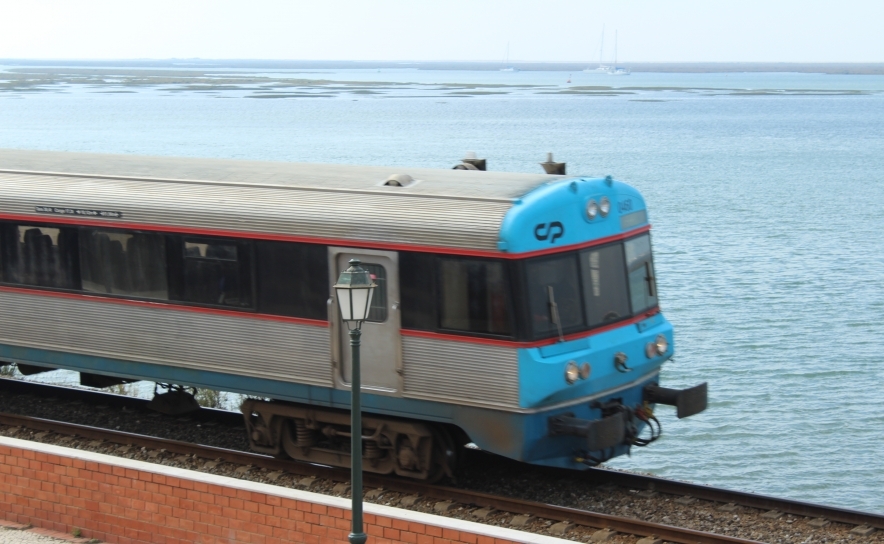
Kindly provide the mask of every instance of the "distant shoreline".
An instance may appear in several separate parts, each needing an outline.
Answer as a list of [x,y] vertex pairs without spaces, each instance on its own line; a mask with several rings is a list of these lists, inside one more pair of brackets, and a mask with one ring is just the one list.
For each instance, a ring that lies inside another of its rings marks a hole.
[[[490,71],[500,70],[502,62],[432,61],[326,61],[278,60],[184,59],[129,59],[107,60],[0,59],[0,66],[73,66],[107,68],[147,68],[256,69],[388,69],[455,70]],[[765,63],[743,62],[716,63],[712,62],[672,63],[623,62],[619,64],[627,67],[633,72],[678,73],[772,73],[779,72],[854,75],[884,75],[884,63]],[[577,72],[598,66],[596,62],[579,63],[575,62],[510,62],[515,68],[526,71],[560,71]]]

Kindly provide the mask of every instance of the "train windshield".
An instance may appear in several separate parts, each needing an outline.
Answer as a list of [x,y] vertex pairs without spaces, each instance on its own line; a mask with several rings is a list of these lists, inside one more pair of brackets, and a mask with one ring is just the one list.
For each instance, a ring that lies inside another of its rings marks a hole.
[[581,264],[584,308],[588,326],[593,327],[624,318],[630,316],[630,307],[627,295],[627,282],[624,270],[624,262],[623,245],[619,244],[585,250],[579,253]]
[[532,337],[536,339],[558,335],[560,325],[562,334],[575,333],[618,321],[640,313],[657,305],[656,289],[649,235],[644,234],[629,240],[589,249],[533,259],[526,262],[525,270],[530,328]]
[[544,337],[556,334],[558,329],[554,321],[554,311],[551,306],[555,304],[559,322],[565,333],[581,329],[584,325],[583,311],[580,299],[581,288],[577,254],[564,254],[529,261],[526,265],[527,283],[529,287],[528,300],[530,311],[532,332],[535,337]]
[[649,235],[646,234],[626,241],[624,245],[625,249],[629,281],[629,289],[632,308],[634,315],[657,305],[657,297],[654,272]]

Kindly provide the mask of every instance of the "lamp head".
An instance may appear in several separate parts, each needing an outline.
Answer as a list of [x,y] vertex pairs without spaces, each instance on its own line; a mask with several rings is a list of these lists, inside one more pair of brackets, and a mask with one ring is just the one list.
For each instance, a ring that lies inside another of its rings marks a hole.
[[373,291],[376,285],[372,280],[370,273],[360,266],[361,260],[353,258],[349,262],[349,268],[342,272],[337,282],[334,286],[339,304],[342,320],[349,325],[354,324],[358,327],[368,318]]

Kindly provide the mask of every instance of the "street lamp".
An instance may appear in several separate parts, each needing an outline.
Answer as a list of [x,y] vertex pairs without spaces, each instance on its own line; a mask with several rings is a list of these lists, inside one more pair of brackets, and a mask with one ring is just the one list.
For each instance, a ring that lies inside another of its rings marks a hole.
[[376,286],[369,272],[361,267],[359,259],[351,259],[349,268],[342,272],[334,288],[336,292],[342,320],[348,326],[352,355],[351,402],[351,465],[352,519],[351,532],[348,537],[350,544],[364,544],[368,536],[363,532],[362,505],[362,455],[361,392],[360,349],[361,325],[368,317],[373,291]]

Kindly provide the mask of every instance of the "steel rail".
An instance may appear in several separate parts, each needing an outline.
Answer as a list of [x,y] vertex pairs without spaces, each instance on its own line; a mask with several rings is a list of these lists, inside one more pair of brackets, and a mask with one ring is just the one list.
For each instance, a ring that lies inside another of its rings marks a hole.
[[[503,497],[458,489],[365,474],[366,483],[396,492],[422,495],[428,497],[514,513],[526,513],[540,518],[561,521],[568,521],[579,525],[641,536],[655,536],[670,542],[686,544],[759,544],[754,541],[577,509]],[[264,455],[201,445],[44,419],[5,413],[0,413],[0,424],[134,446],[210,459],[220,459],[226,462],[303,475],[317,476],[338,481],[349,481],[349,470],[280,460]]]

